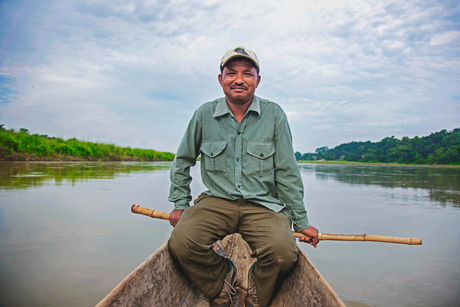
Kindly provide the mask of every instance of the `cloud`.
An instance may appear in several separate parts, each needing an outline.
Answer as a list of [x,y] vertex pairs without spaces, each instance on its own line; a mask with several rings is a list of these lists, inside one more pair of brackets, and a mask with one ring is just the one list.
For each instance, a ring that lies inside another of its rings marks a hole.
[[443,44],[451,42],[459,36],[460,36],[460,31],[458,31],[454,30],[456,31],[451,31],[444,33],[434,35],[431,39],[430,44],[434,46],[435,45]]
[[0,67],[1,87],[0,121],[10,127],[24,127],[34,132],[112,142],[122,145],[175,151],[193,111],[202,103],[223,96],[217,81],[219,59],[226,50],[241,44],[257,52],[261,65],[262,82],[256,94],[281,104],[289,116],[297,150],[305,152],[326,145],[330,147],[354,140],[378,140],[396,133],[398,137],[410,133],[424,134],[443,129],[452,129],[460,123],[458,101],[451,98],[460,96],[458,44],[451,43],[460,33],[457,15],[460,8],[456,2],[382,1],[263,1],[230,2],[214,1],[54,1],[0,1],[0,38],[2,42]]

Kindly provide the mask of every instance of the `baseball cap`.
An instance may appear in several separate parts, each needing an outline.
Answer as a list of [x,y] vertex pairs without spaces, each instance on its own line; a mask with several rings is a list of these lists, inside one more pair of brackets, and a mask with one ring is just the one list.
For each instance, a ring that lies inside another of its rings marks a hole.
[[257,70],[260,70],[259,63],[257,56],[252,50],[248,49],[243,46],[240,46],[233,49],[227,51],[221,59],[220,68],[222,70],[226,63],[230,60],[237,57],[241,57],[246,58],[250,60],[254,63],[257,68]]

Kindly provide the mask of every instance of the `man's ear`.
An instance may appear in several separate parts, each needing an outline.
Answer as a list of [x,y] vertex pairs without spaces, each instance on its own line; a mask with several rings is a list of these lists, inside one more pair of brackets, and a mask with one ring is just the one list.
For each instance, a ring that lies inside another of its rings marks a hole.
[[261,76],[259,74],[257,77],[256,88],[257,88],[261,80]]
[[218,80],[222,88],[223,85],[222,80],[222,74],[219,74],[218,76]]

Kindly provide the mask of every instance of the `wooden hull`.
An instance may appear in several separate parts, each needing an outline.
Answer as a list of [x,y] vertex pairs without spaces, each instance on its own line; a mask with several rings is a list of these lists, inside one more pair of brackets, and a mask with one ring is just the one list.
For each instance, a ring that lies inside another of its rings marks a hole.
[[[96,305],[97,307],[110,306],[175,306],[190,307],[194,306],[207,307],[209,304],[170,255],[166,242],[118,285],[100,302]],[[345,305],[300,249],[298,260],[290,275],[282,283],[275,293],[269,305],[273,307],[319,306],[323,307],[334,306],[346,307]],[[247,287],[247,272],[255,260],[250,257],[251,251],[249,247],[239,234],[234,234],[226,237],[221,243],[228,256],[239,268],[237,279],[238,291],[233,300],[233,307],[244,306],[244,299]],[[215,249],[220,248],[216,244]]]

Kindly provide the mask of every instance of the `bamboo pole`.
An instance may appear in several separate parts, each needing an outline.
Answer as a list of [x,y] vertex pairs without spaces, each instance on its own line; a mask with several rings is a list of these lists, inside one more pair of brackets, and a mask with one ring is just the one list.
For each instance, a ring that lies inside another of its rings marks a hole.
[[[405,238],[384,236],[374,235],[361,234],[357,235],[337,234],[318,233],[318,239],[321,241],[327,240],[340,241],[364,241],[381,242],[402,244],[413,245],[422,245],[421,239],[417,238]],[[306,236],[300,233],[294,232],[294,237],[298,238]]]
[[133,204],[131,208],[131,212],[144,215],[149,216],[153,218],[163,219],[165,220],[169,220],[169,213],[162,212],[146,208]]
[[[361,234],[357,235],[337,234],[318,233],[318,239],[321,241],[329,240],[336,241],[364,241],[381,242],[402,244],[413,245],[422,245],[422,240],[418,238],[405,238],[384,236]],[[133,204],[131,208],[131,212],[148,216],[160,219],[169,220],[169,213],[166,213],[146,208]],[[301,233],[297,232],[293,232],[295,238],[305,237],[305,235]]]

